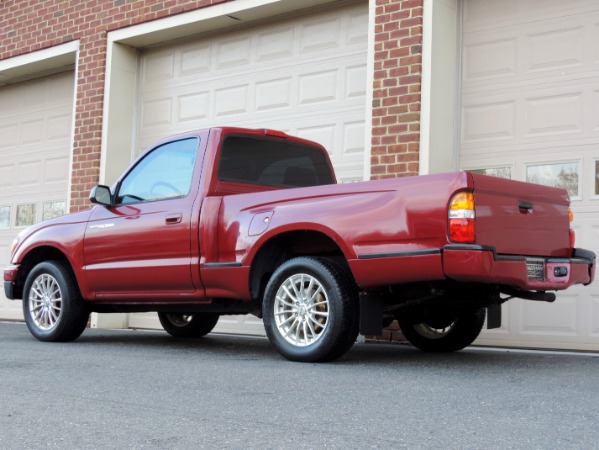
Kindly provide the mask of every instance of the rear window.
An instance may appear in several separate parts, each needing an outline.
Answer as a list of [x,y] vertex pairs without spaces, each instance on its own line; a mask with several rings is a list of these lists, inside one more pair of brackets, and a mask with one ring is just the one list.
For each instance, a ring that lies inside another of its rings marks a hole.
[[320,149],[280,139],[255,138],[243,136],[228,136],[224,140],[220,155],[220,159],[218,167],[218,178],[223,181],[287,188],[333,184],[334,182],[327,159]]

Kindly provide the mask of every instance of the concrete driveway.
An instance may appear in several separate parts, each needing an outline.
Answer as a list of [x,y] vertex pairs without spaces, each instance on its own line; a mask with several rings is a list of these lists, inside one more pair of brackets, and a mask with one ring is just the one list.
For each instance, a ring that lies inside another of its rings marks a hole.
[[63,449],[185,449],[189,448],[226,449],[368,449],[372,448],[527,449],[591,449],[599,446],[599,355],[470,348],[458,353],[445,355],[424,354],[406,345],[358,344],[339,361],[327,364],[304,364],[285,361],[270,346],[267,339],[214,334],[196,341],[175,340],[163,332],[88,330],[75,342],[63,344],[41,343],[32,338],[23,324],[0,323],[0,449],[58,448]]

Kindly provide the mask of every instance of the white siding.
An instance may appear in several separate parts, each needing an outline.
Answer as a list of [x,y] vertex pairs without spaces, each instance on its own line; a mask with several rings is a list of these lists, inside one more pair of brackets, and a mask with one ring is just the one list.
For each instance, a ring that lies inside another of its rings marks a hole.
[[[20,83],[0,87],[0,267],[9,263],[11,243],[21,229],[28,225],[68,211],[67,199],[68,179],[70,173],[69,160],[71,137],[74,80],[73,73],[69,72]],[[22,319],[21,303],[6,300],[3,289],[0,298],[0,319]]]
[[[552,183],[557,182],[569,187],[575,219],[574,226],[577,233],[577,245],[599,253],[599,190],[597,186],[599,147],[599,2],[585,0],[569,1],[519,1],[465,0],[463,10],[460,163],[461,169],[501,169],[514,179]],[[530,347],[545,347],[599,350],[599,285],[595,283],[589,287],[575,287],[559,294],[554,305],[515,300],[504,306],[504,323],[501,329],[484,332],[478,342]]]

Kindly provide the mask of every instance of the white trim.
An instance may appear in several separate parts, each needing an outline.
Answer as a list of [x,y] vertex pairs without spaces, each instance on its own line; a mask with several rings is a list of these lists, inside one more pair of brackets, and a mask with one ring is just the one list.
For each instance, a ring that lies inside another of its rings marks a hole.
[[[109,36],[109,40],[113,42],[125,42],[134,38],[146,35],[151,35],[157,32],[162,33],[178,28],[217,18],[222,18],[238,12],[266,5],[279,3],[282,0],[239,0],[232,2],[227,2],[195,10],[187,13],[170,16],[154,21],[145,22],[138,25],[117,30],[110,32]],[[229,18],[231,24],[237,23],[237,19]]]
[[[134,101],[118,96],[123,90],[127,92],[135,92],[137,88],[137,51],[129,46],[122,45],[117,42],[108,42],[104,89],[104,100],[102,118],[102,133],[99,182],[103,184],[110,184],[115,181],[118,176],[130,163],[134,145],[133,140],[135,133],[135,116]],[[130,152],[126,154],[126,158],[116,167],[109,170],[108,166],[108,155],[113,146],[115,154],[122,154],[128,147]],[[132,76],[127,79],[128,72]],[[114,113],[110,115],[111,107]]]
[[455,170],[457,146],[456,125],[455,117],[458,99],[456,92],[458,85],[459,60],[456,56],[458,26],[459,0],[423,0],[423,35],[421,89],[421,113],[420,128],[419,173],[424,174]]
[[334,2],[339,0],[303,0],[299,2],[295,0],[237,0],[231,2],[227,2],[168,17],[113,31],[109,33],[108,38],[109,42],[120,42],[138,48],[215,30],[221,30],[231,26],[237,26],[241,23],[254,21],[266,17],[271,17],[330,3]]
[[429,174],[430,157],[431,108],[432,68],[432,45],[433,23],[433,0],[423,0],[423,24],[422,57],[421,91],[420,130],[419,159],[419,175]]
[[67,204],[70,210],[72,194],[72,172],[74,157],[74,146],[76,113],[77,99],[79,47],[79,41],[78,40],[18,56],[0,61],[0,86],[8,84],[35,78],[61,70],[66,67],[74,66],[73,102],[69,154],[69,161],[70,175],[67,182]]
[[364,151],[364,159],[363,164],[364,168],[363,175],[363,180],[369,180],[371,176],[372,137],[372,133],[373,113],[372,115],[373,96],[375,56],[375,26],[376,0],[369,0],[368,17],[368,31],[366,81],[365,116]]
[[75,126],[76,120],[77,95],[78,89],[79,51],[79,41],[75,41],[75,53],[74,57],[75,61],[74,75],[73,98],[71,130],[69,157],[69,166],[70,170],[67,185],[67,211],[70,211],[70,208],[72,196],[72,180],[74,157]]
[[6,84],[10,82],[19,81],[24,78],[30,78],[37,74],[73,64],[77,61],[74,58],[79,48],[79,41],[70,42],[45,49],[17,56],[0,61],[0,85]]
[[[456,0],[457,4],[456,31],[456,38],[455,59],[456,63],[455,72],[455,84],[454,111],[453,150],[453,170],[460,170],[460,147],[462,115],[462,54],[463,32],[462,34],[464,0]],[[515,175],[515,169],[511,176]]]

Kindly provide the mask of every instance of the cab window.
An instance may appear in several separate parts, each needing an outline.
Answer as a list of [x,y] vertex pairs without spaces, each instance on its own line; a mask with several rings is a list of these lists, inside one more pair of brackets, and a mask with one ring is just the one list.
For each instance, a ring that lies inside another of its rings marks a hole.
[[121,182],[117,197],[117,204],[126,204],[155,201],[186,197],[189,193],[198,149],[199,139],[195,138],[189,138],[162,145],[153,150],[137,163]]
[[218,179],[223,181],[281,188],[289,188],[333,184],[334,180],[327,158],[320,149],[292,141],[241,136],[229,136],[224,139],[218,166]]

